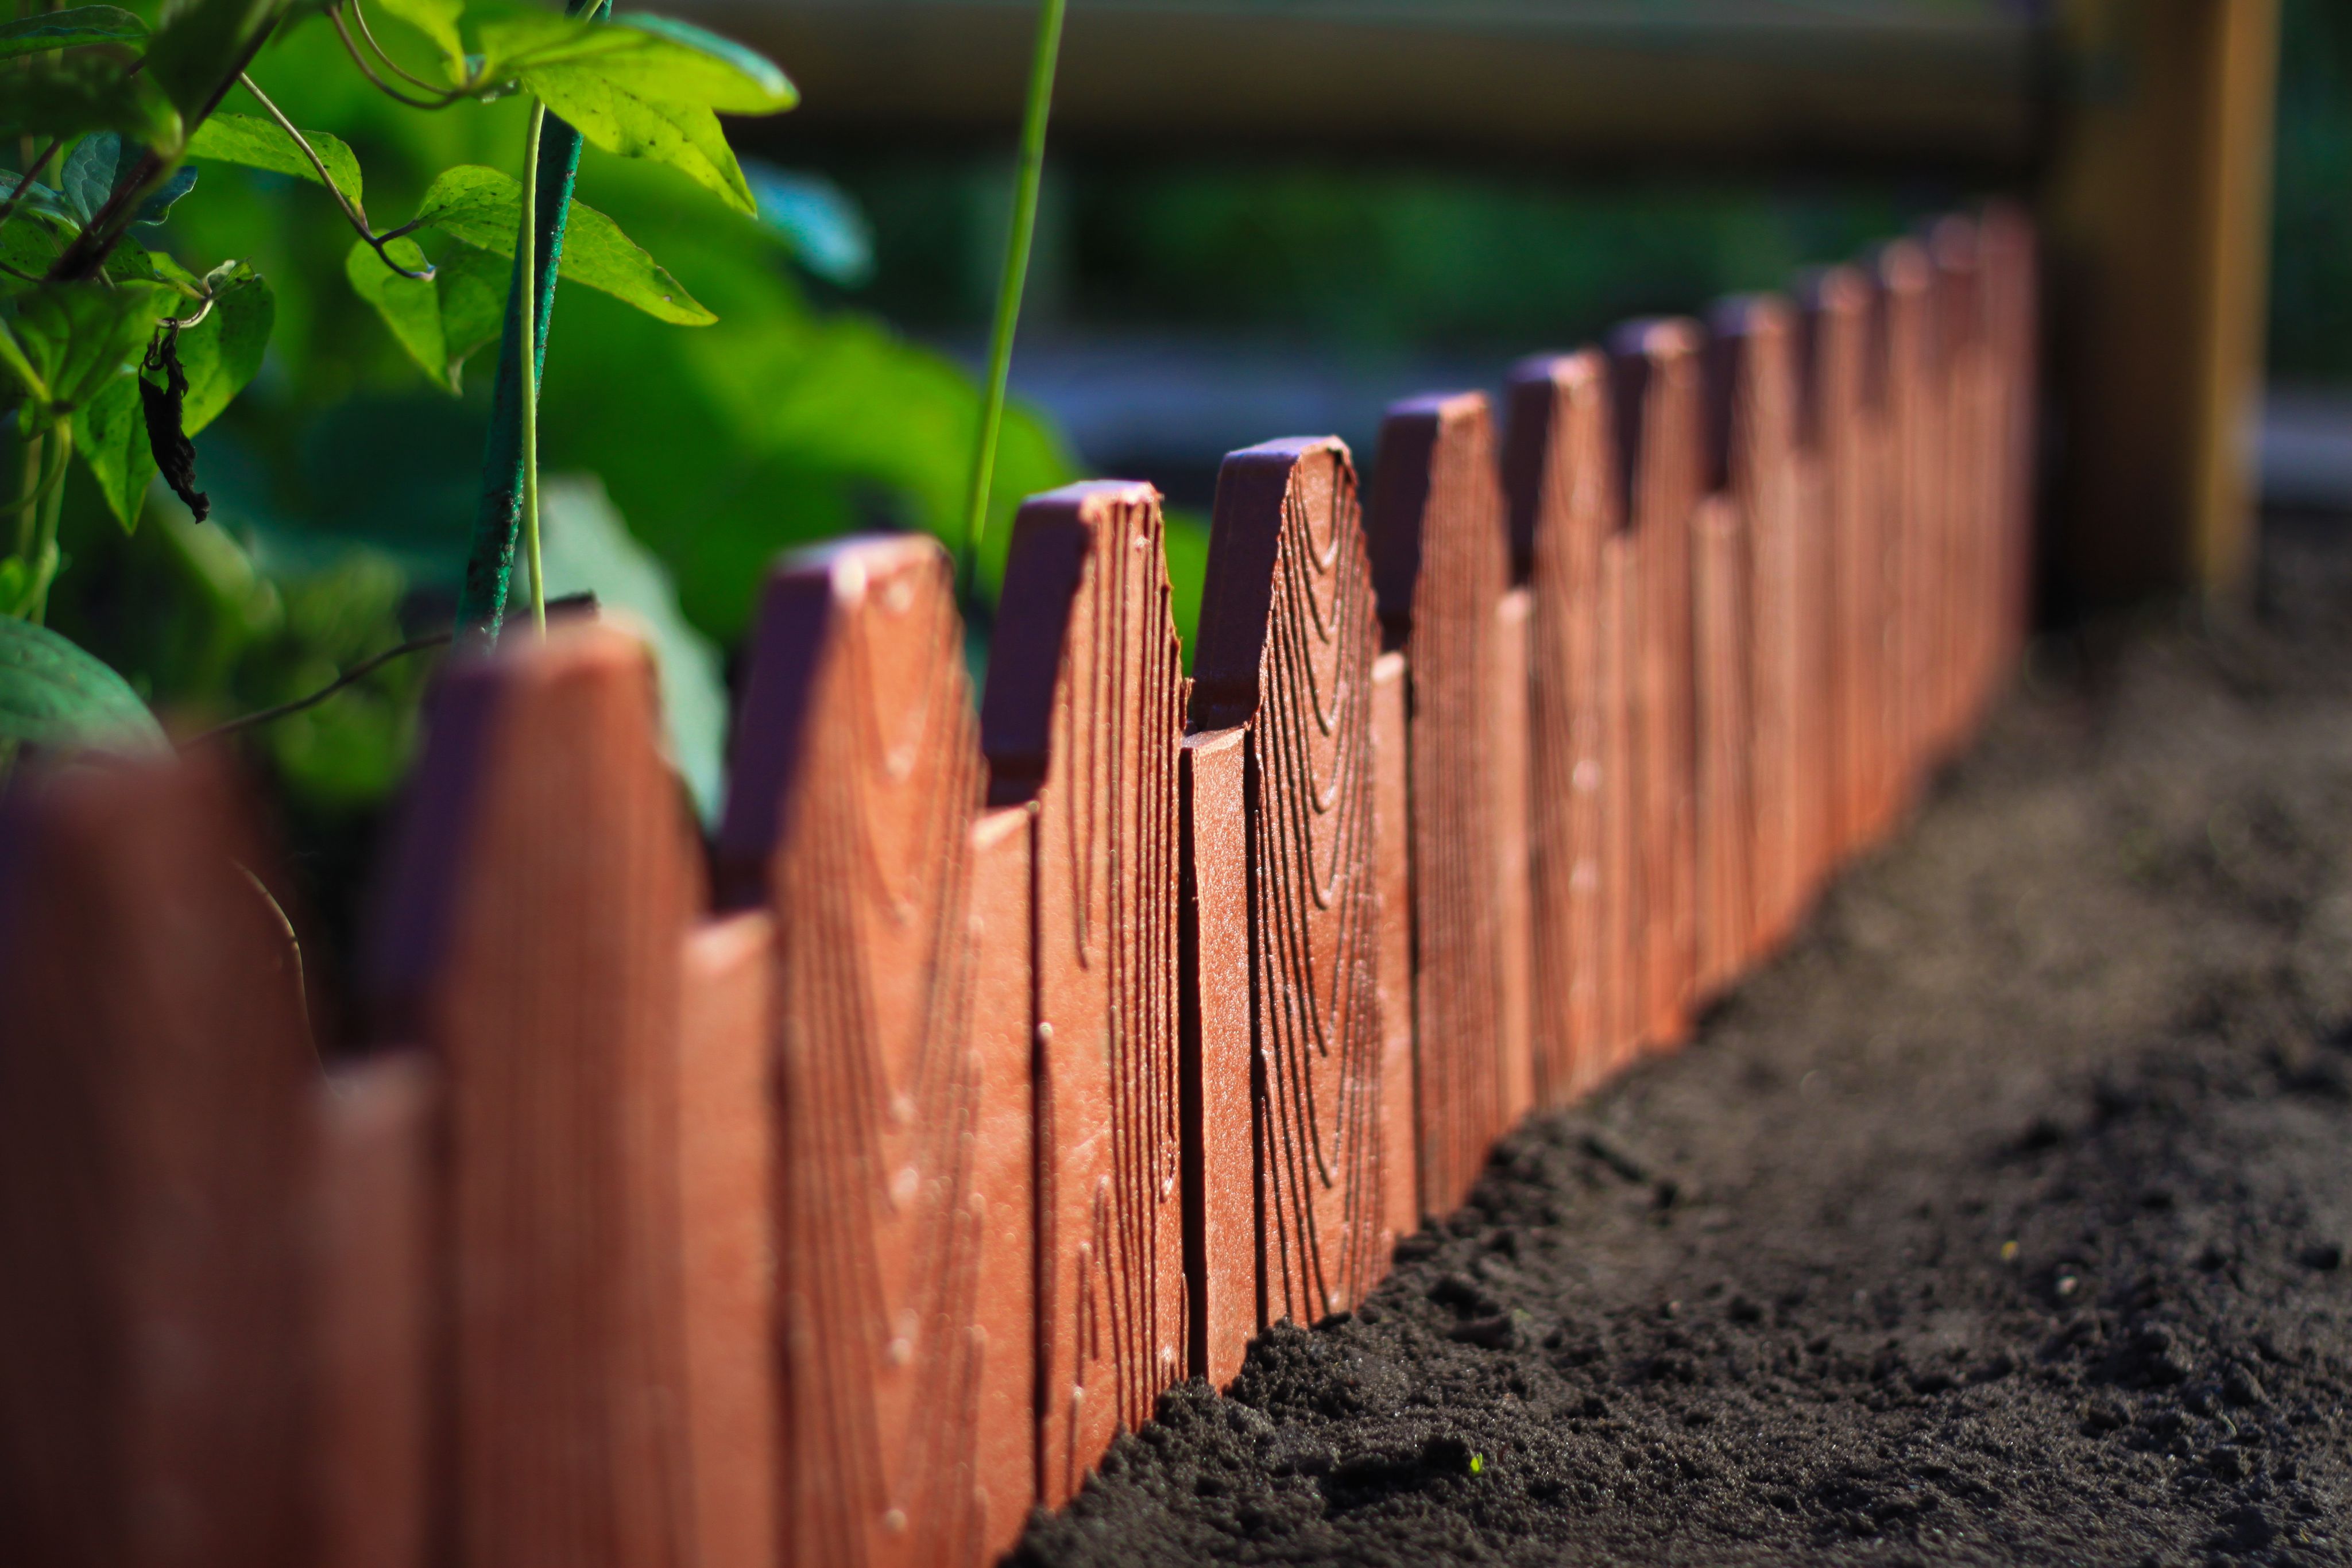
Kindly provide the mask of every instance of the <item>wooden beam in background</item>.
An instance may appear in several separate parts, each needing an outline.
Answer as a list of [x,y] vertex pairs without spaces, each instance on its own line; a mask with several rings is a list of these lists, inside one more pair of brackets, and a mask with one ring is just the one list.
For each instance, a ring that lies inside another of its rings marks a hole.
[[2081,67],[2081,91],[2061,121],[2043,204],[2065,451],[2055,566],[2062,591],[2102,600],[2189,585],[2223,592],[2242,587],[2252,564],[2257,528],[2247,435],[2259,392],[2268,253],[2271,149],[2279,19],[2278,0],[2074,0],[2068,11],[2069,43]]

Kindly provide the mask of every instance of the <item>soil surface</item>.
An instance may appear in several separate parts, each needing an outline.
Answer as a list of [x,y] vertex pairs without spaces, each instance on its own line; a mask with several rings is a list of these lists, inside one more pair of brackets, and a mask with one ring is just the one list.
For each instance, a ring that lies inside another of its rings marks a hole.
[[1013,1561],[1037,1564],[1245,1563],[2352,1563],[2352,530],[2273,535],[2258,615],[2151,614],[2047,641],[1978,746],[1891,847],[1845,875],[1792,947],[1715,1010],[1685,1051],[1642,1068],[1571,1113],[1531,1121],[1499,1147],[1468,1208],[1401,1245],[1395,1273],[1354,1316],[1264,1336],[1228,1397],[1180,1387],[1065,1511],[1034,1519]]

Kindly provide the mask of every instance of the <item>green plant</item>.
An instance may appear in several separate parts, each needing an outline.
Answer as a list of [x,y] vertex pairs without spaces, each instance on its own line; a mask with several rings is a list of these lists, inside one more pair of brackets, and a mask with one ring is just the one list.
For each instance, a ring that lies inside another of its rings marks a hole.
[[[0,614],[38,624],[65,558],[58,538],[69,465],[77,450],[118,522],[135,528],[151,479],[160,473],[201,523],[210,499],[196,485],[194,437],[258,371],[275,314],[270,287],[241,259],[197,274],[131,235],[161,223],[196,183],[191,158],[289,173],[320,186],[359,238],[345,270],[402,342],[450,378],[494,332],[502,337],[500,397],[486,462],[483,539],[488,592],[460,605],[494,637],[519,521],[535,536],[537,385],[556,277],[573,276],[663,319],[699,324],[713,318],[609,220],[572,204],[570,192],[583,137],[616,154],[666,163],[744,213],[756,205],[713,110],[762,114],[791,106],[792,87],[771,63],[723,39],[666,17],[602,17],[597,0],[571,16],[465,0],[380,0],[437,51],[440,82],[408,68],[377,40],[358,0],[333,0],[322,8],[350,59],[371,86],[411,110],[431,110],[524,92],[533,100],[524,183],[480,165],[445,170],[408,224],[379,232],[368,221],[358,160],[338,137],[300,129],[247,74],[265,41],[320,8],[274,0],[180,0],[152,20],[110,5],[27,15],[0,26],[0,59],[16,62],[0,108],[0,134],[20,138],[23,167],[0,187],[0,362],[25,478],[13,503],[14,548],[0,566]],[[59,715],[104,684],[60,654],[0,664],[0,740],[58,740]],[[496,328],[495,265],[511,265],[503,331]],[[428,233],[452,244],[446,277],[418,243]],[[267,118],[220,113],[224,99],[241,88]],[[492,504],[509,495],[501,538]],[[40,727],[12,716],[47,714]]]

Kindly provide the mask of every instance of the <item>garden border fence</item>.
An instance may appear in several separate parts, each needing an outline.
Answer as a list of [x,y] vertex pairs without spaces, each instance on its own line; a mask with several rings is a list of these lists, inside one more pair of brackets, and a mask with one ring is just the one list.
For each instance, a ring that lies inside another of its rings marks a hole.
[[1687,1035],[1696,1011],[1789,938],[1830,873],[1886,834],[1984,716],[2026,630],[2037,331],[2033,234],[1998,207],[1694,320],[1653,320],[1510,371],[1500,440],[1484,394],[1412,400],[1390,411],[1367,498],[1337,438],[1279,441],[1232,455],[1220,480],[1193,675],[1184,677],[1151,487],[1101,481],[1030,499],[1014,526],[983,701],[971,701],[949,558],[922,537],[854,538],[788,559],[766,585],[738,716],[726,816],[706,854],[661,751],[648,654],[625,631],[578,622],[446,670],[373,908],[362,983],[373,1048],[323,1076],[260,825],[217,763],[51,762],[18,779],[0,828],[0,1556],[25,1563],[245,1568],[755,1568],[978,1563],[1009,1545],[1031,1506],[1067,1501],[1111,1440],[1187,1375],[1226,1385],[1261,1328],[1348,1311],[1380,1281],[1397,1239],[1465,1200],[1498,1135]]

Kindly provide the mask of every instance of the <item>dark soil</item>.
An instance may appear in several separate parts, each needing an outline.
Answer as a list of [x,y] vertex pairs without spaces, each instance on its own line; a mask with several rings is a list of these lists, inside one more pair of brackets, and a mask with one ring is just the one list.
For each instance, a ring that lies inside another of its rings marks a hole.
[[1500,1147],[1467,1209],[1401,1246],[1395,1273],[1353,1317],[1265,1336],[1228,1398],[1181,1387],[1066,1511],[1034,1519],[1014,1558],[1024,1563],[2352,1563],[2352,531],[2273,538],[2259,618],[2167,612],[2045,643],[1983,740],[1894,846],[1843,878],[1795,946],[1717,1009],[1685,1051],[1642,1069],[1572,1113],[1531,1122]]

